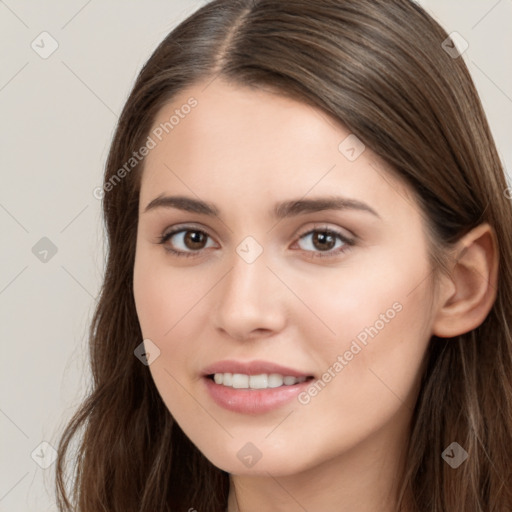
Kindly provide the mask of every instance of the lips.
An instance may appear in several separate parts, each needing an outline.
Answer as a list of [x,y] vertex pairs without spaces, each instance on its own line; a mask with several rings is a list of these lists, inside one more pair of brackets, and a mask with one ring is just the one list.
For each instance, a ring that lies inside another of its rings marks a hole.
[[236,389],[217,384],[211,378],[203,377],[202,381],[206,395],[210,397],[217,405],[232,412],[241,414],[256,415],[263,414],[279,408],[284,407],[294,401],[300,393],[304,391],[310,384],[310,379],[293,385],[262,389]]
[[[228,360],[215,363],[203,369],[203,381],[207,395],[218,405],[235,413],[254,415],[266,413],[284,406],[288,404],[310,385],[310,381],[314,378],[312,374],[301,370],[280,365],[266,361],[252,361],[248,362]],[[254,387],[259,388],[264,375],[269,375],[269,381],[279,376],[298,381],[289,385],[284,384],[275,387],[271,386],[264,389],[254,389]],[[239,384],[235,381],[247,380],[249,375],[250,388],[238,389],[239,386],[228,386],[220,382],[228,378],[232,380],[231,384]],[[256,386],[252,386],[252,380],[258,381]]]

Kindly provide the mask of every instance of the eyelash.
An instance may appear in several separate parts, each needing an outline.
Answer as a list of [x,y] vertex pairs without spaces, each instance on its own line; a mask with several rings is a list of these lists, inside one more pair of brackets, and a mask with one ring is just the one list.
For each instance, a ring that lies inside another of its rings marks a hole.
[[[322,233],[330,235],[333,235],[342,241],[346,245],[334,251],[332,249],[328,251],[305,251],[313,253],[312,258],[332,258],[348,251],[355,245],[356,241],[346,237],[336,230],[329,228],[315,228],[304,233],[299,236],[298,240],[315,233]],[[201,233],[211,238],[205,231],[189,226],[184,226],[159,236],[158,244],[164,245],[173,235],[188,231]],[[202,250],[194,251],[178,251],[169,247],[163,247],[167,252],[179,257],[195,257],[199,255]]]

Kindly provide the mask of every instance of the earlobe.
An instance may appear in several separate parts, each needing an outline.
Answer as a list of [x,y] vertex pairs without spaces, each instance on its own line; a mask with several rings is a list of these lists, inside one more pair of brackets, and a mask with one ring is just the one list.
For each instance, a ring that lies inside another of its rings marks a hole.
[[449,276],[443,276],[444,284],[439,300],[439,305],[432,329],[432,334],[441,337],[453,337],[470,331],[482,324],[491,309],[497,294],[497,282],[499,258],[497,237],[493,229],[487,222],[478,226],[461,238],[456,248],[455,259]]

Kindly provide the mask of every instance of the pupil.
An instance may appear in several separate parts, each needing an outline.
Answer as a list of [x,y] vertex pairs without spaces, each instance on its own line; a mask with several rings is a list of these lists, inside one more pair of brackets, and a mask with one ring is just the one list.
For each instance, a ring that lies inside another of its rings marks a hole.
[[193,247],[190,247],[196,249],[201,247],[197,247],[194,245],[198,245],[201,246],[202,241],[203,243],[204,234],[199,232],[189,231],[186,236],[186,242],[190,241],[192,246]]
[[331,249],[333,245],[332,244],[333,240],[334,242],[334,237],[330,234],[327,232],[319,232],[314,235],[314,241],[316,242],[320,241],[320,244],[325,244],[327,240],[330,242],[327,242],[329,246],[327,249]]

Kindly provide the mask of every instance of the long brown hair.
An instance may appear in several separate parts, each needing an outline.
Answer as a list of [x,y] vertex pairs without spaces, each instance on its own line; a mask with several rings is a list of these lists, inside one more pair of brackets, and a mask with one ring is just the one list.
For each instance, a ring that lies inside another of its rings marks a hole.
[[[406,0],[214,0],[193,13],[164,39],[141,70],[119,120],[106,165],[103,209],[108,239],[108,257],[102,290],[90,330],[90,361],[93,378],[92,390],[63,432],[56,467],[58,504],[61,511],[104,512],[225,511],[230,475],[211,464],[181,431],[159,396],[148,370],[133,354],[142,339],[135,308],[132,286],[140,180],[144,159],[114,182],[113,177],[146,141],[157,112],[179,92],[198,81],[221,77],[236,85],[269,88],[315,106],[338,119],[388,164],[414,190],[428,225],[434,270],[443,269],[443,255],[459,238],[484,221],[494,227],[499,245],[499,286],[495,302],[484,322],[470,333],[447,339],[431,337],[419,396],[414,412],[397,510],[409,512],[512,511],[512,337],[507,323],[512,317],[512,207],[506,196],[506,179],[480,100],[462,57],[455,58],[441,46],[449,35],[416,3]],[[456,471],[443,461],[441,453],[456,440],[470,456]],[[74,439],[79,439],[72,463],[71,489],[66,489],[70,450]],[[404,495],[414,496],[413,509],[405,508]]]

